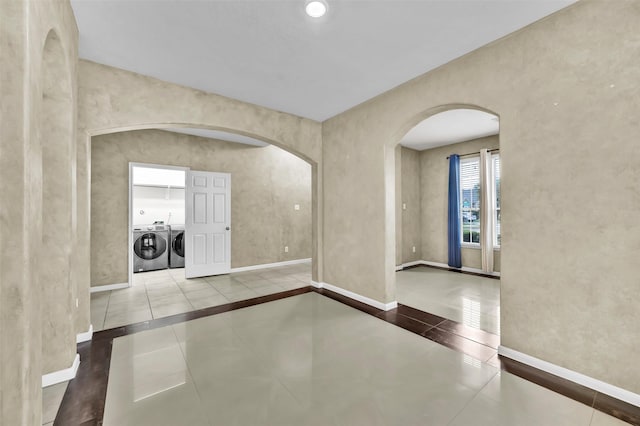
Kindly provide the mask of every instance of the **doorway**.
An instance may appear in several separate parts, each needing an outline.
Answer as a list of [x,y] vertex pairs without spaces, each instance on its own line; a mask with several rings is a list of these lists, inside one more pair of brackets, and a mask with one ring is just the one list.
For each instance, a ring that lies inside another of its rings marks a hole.
[[129,167],[129,274],[128,284],[130,288],[136,281],[143,282],[145,274],[155,271],[155,276],[168,275],[174,275],[184,278],[184,266],[185,262],[183,240],[185,225],[185,185],[189,169],[184,167],[130,162]]
[[[500,335],[500,274],[501,210],[500,189],[501,183],[499,141],[499,117],[491,112],[468,108],[454,108],[432,115],[418,124],[404,136],[396,150],[396,270],[397,299],[399,303],[436,315],[444,319],[493,334]],[[450,266],[449,249],[451,245],[450,230],[454,225],[457,229],[459,261],[457,266]],[[455,167],[458,178],[456,185],[457,199],[451,203],[450,167]],[[449,213],[450,203],[458,208],[457,218],[452,222]],[[458,155],[455,165],[450,164],[450,157]]]

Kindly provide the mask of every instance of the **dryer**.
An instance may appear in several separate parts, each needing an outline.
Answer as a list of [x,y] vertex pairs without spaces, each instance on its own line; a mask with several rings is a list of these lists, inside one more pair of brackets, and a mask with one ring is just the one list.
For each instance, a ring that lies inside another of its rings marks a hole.
[[163,225],[149,225],[145,226],[135,226],[133,232],[133,271],[134,273],[168,268],[169,249],[169,231],[167,226]]
[[170,242],[169,265],[170,268],[182,268],[185,266],[184,237],[184,225],[170,225]]

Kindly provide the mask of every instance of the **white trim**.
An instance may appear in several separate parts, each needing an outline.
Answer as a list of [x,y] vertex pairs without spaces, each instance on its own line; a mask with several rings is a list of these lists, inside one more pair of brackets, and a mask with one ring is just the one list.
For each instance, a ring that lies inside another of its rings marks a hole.
[[461,243],[461,249],[466,249],[481,250],[481,247],[479,243],[470,243],[465,242]]
[[311,261],[311,258],[303,258],[305,259],[300,259],[271,263],[246,266],[243,267],[231,268],[231,273],[243,272],[248,271],[269,268],[278,267],[297,264],[305,263]]
[[80,362],[80,357],[77,352],[72,364],[69,368],[61,370],[46,374],[42,376],[42,388],[47,387],[56,384],[71,380],[71,379],[75,378]]
[[443,263],[428,261],[421,260],[421,261],[406,263],[408,264],[403,264],[403,267],[412,266],[416,264],[420,264],[429,266],[433,266],[443,268],[452,269],[481,274],[486,275],[490,275],[500,277],[500,272],[485,272],[480,269],[467,267],[455,268]]
[[106,285],[96,286],[90,287],[90,293],[102,292],[107,291],[129,288],[129,284],[125,282],[126,283],[119,283]]
[[416,261],[414,261],[405,263],[400,265],[396,267],[396,271],[398,271],[409,267],[423,264],[424,261],[420,260]]
[[640,407],[640,395],[596,379],[551,363],[506,347],[502,345],[498,347],[498,354],[554,375],[565,379],[626,402],[635,406]]
[[76,339],[76,343],[80,343],[92,340],[93,328],[92,324],[90,324],[89,329],[88,331],[80,333],[77,334]]
[[[472,245],[469,243],[462,243],[461,248],[464,249],[481,250],[481,248],[479,244],[476,244]],[[500,251],[500,246],[493,246],[493,251]]]
[[318,282],[311,281],[311,285],[317,288],[324,288],[347,297],[361,302],[385,311],[397,308],[397,301],[393,301],[386,304],[370,298],[350,291],[333,285],[325,282],[318,283]]

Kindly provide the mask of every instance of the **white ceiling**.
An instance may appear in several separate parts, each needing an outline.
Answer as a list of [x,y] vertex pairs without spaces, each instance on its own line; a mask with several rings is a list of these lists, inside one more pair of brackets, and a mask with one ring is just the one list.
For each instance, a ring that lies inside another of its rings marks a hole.
[[424,120],[409,131],[401,140],[400,145],[417,150],[423,150],[498,134],[499,130],[499,118],[495,115],[482,111],[470,109],[455,109],[436,114]]
[[268,144],[260,140],[237,134],[220,131],[210,130],[198,128],[163,128],[162,130],[170,131],[170,132],[186,134],[207,138],[239,143],[261,147],[269,145]]
[[72,0],[80,34],[80,57],[87,59],[316,120],[322,121],[415,77],[531,23],[572,3],[577,0],[326,0],[330,9],[324,18],[314,19],[304,15],[305,0]]

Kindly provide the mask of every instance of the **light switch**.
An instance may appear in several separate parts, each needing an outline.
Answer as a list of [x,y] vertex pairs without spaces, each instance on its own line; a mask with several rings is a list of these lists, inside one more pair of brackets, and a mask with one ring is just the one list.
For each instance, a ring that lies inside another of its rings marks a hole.
[[300,205],[298,204],[294,204],[294,210],[300,210]]
[[402,205],[402,209],[405,210],[406,210],[406,203],[403,203]]
[[287,253],[288,253],[289,249],[288,246],[285,246],[284,248],[284,252]]

